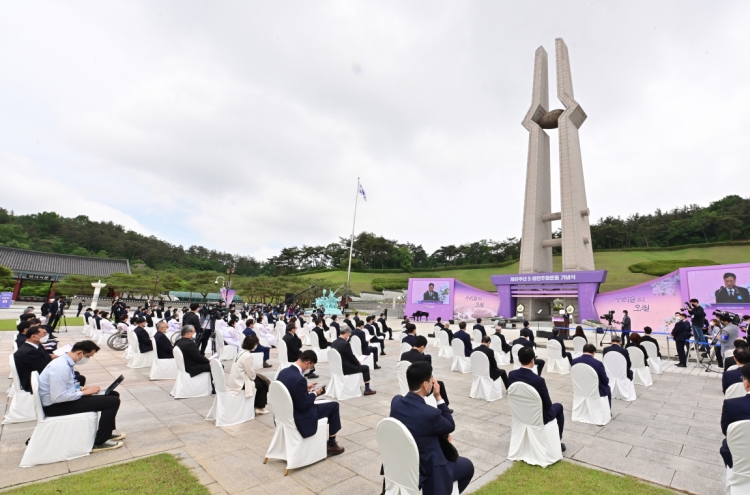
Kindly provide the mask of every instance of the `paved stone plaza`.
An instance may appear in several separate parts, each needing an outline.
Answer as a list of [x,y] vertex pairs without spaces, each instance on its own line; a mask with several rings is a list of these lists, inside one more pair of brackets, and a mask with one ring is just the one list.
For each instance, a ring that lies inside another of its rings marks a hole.
[[[150,382],[147,369],[131,370],[120,353],[105,348],[80,370],[90,384],[107,385],[122,373],[127,378],[119,389],[123,401],[118,416],[118,430],[128,434],[123,448],[52,465],[23,469],[18,466],[34,423],[3,425],[0,435],[0,488],[40,480],[162,452],[179,454],[212,493],[251,494],[378,494],[381,488],[380,460],[375,435],[376,424],[389,413],[391,398],[399,392],[395,370],[398,357],[398,340],[386,341],[387,356],[381,357],[382,370],[375,371],[371,382],[378,395],[341,402],[342,428],[338,439],[347,452],[283,476],[285,463],[271,460],[265,466],[262,461],[273,434],[273,414],[237,426],[218,428],[205,419],[214,397],[174,400],[169,394],[173,381]],[[570,421],[573,388],[570,377],[544,372],[553,402],[561,402],[566,410],[565,457],[593,467],[631,475],[653,483],[696,494],[717,495],[724,493],[725,470],[718,450],[723,436],[719,428],[722,399],[720,374],[708,374],[692,367],[685,369],[668,368],[662,376],[655,376],[652,388],[637,386],[638,399],[634,402],[613,401],[613,420],[604,428]],[[507,396],[493,403],[468,398],[473,375],[450,372],[450,360],[439,358],[432,352],[436,376],[446,383],[457,427],[453,437],[460,454],[472,460],[477,472],[468,493],[502,473],[511,464],[506,459],[509,445],[511,417]],[[8,360],[15,332],[0,332],[1,402],[8,403],[6,390],[10,386]],[[60,335],[61,343],[83,339],[80,326]],[[328,368],[326,363],[318,365],[319,382],[327,382]],[[420,324],[420,333],[425,335],[432,325]],[[507,330],[507,337],[515,338],[517,330]],[[537,354],[546,358],[545,348]],[[274,348],[271,362],[276,365]]]

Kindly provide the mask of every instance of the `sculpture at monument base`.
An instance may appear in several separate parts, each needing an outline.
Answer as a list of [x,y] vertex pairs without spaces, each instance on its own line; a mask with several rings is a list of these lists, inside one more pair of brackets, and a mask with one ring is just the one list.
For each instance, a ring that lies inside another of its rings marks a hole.
[[335,295],[336,291],[331,290],[327,292],[326,289],[323,289],[322,296],[315,299],[315,307],[318,308],[322,307],[324,309],[324,313],[330,315],[338,315],[343,314],[339,308],[339,299]]

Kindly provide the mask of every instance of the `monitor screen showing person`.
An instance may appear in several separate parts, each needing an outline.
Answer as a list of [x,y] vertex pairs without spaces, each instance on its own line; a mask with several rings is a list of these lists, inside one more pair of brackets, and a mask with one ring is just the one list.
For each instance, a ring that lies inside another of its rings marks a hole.
[[690,270],[687,275],[690,297],[698,299],[701,303],[716,304],[750,305],[750,264],[746,267],[720,268],[704,270]]
[[425,303],[442,304],[449,304],[451,295],[451,286],[450,281],[432,280],[413,280],[411,290],[411,297],[412,303],[421,304]]

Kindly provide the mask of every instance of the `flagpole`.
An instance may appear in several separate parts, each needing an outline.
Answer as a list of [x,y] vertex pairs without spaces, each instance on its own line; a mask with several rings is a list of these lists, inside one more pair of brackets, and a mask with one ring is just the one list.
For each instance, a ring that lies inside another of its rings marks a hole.
[[349,292],[350,286],[350,279],[351,267],[353,248],[353,241],[355,229],[357,205],[360,187],[360,178],[358,177],[355,199],[354,215],[353,222],[352,231],[350,239],[350,249],[348,266],[347,275],[347,279],[345,297],[345,305],[344,310],[348,307]]

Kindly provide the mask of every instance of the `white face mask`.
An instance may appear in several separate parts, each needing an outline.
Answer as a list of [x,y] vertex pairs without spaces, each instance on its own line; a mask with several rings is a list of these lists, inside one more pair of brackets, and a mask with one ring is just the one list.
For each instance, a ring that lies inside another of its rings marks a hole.
[[40,343],[46,343],[48,341],[49,337],[50,336],[46,335],[40,339]]
[[89,360],[89,357],[85,357],[84,355],[81,360],[76,363],[78,365],[82,365],[86,364]]

